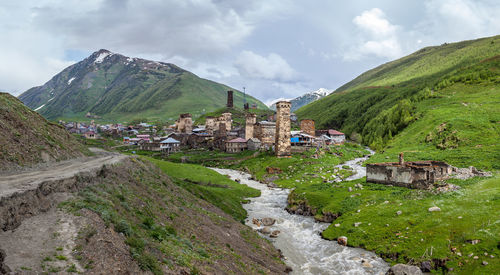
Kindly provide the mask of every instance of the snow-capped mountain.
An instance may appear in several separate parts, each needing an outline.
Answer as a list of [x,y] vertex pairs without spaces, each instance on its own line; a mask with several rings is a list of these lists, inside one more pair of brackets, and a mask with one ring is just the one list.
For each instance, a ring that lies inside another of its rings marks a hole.
[[273,100],[267,103],[267,104],[271,109],[275,110],[275,103],[281,100],[287,100],[291,102],[291,111],[293,112],[302,107],[312,102],[327,96],[333,92],[335,90],[324,89],[326,88],[321,88],[319,89],[314,91],[308,92],[298,97],[293,99],[289,99],[281,98]]

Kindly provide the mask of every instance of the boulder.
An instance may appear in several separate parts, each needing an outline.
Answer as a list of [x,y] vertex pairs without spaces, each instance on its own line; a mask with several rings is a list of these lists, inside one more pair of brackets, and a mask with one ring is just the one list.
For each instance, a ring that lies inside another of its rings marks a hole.
[[273,188],[277,188],[277,185],[273,182],[271,182],[267,184],[268,187]]
[[270,235],[271,238],[276,238],[280,232],[279,230],[274,230]]
[[266,234],[267,235],[271,233],[271,229],[270,228],[266,226],[265,228],[264,226],[264,228],[257,230],[263,234]]
[[259,219],[253,218],[252,221],[252,223],[260,227],[261,225],[261,221]]
[[267,173],[270,174],[281,174],[282,172],[282,170],[280,168],[276,167],[267,167],[266,170]]
[[275,219],[271,218],[264,218],[261,220],[263,225],[266,226],[272,226],[276,221]]
[[432,268],[431,262],[429,261],[425,261],[421,263],[421,268],[420,266],[421,271],[426,272],[431,272]]
[[338,244],[345,246],[347,246],[347,237],[343,236],[339,237],[337,240]]
[[417,267],[416,266],[401,264],[397,264],[393,266],[386,272],[386,275],[418,275],[423,274],[421,270]]
[[435,206],[433,207],[431,207],[427,210],[430,212],[442,211],[441,210],[439,207]]

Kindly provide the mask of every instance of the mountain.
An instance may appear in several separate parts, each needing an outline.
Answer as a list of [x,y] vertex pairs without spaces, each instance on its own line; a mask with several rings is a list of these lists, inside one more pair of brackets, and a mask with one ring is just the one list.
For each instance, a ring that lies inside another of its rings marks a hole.
[[275,105],[277,101],[286,100],[291,102],[291,111],[293,112],[304,106],[308,104],[324,97],[332,93],[334,91],[323,88],[314,91],[308,92],[300,96],[293,99],[289,99],[281,98],[274,100],[268,103],[268,105],[271,109],[275,110],[276,109]]
[[60,126],[49,122],[36,112],[29,109],[20,101],[12,95],[5,93],[0,93],[0,131],[2,134],[0,141],[0,171],[27,166],[43,162],[55,160],[60,160],[82,156],[89,152],[80,143],[63,128]]
[[[42,86],[32,88],[20,95],[19,99],[27,105],[49,119],[84,119],[87,113],[104,119],[121,121],[136,118],[142,118],[164,120],[173,120],[181,113],[191,113],[196,117],[205,112],[216,110],[226,105],[227,90],[234,90],[234,106],[243,106],[243,94],[228,86],[201,78],[173,64],[128,57],[105,50],[99,50],[83,60],[66,68]],[[247,95],[247,100],[250,104],[255,103],[259,108],[268,109],[263,103],[252,97]]]
[[316,121],[316,128],[333,128],[341,130],[352,138],[384,153],[377,155],[369,161],[381,161],[386,157],[394,159],[398,152],[406,151],[410,159],[429,159],[444,160],[458,166],[476,165],[486,169],[500,169],[500,148],[497,141],[500,140],[500,114],[498,106],[500,99],[500,36],[485,38],[455,43],[446,43],[440,46],[427,47],[407,56],[380,66],[368,71],[337,89],[335,93],[299,109],[296,113],[300,119],[308,118]]
[[292,112],[297,110],[302,107],[310,103],[320,99],[327,96],[333,92],[334,91],[323,88],[321,88],[315,91],[309,92],[292,100],[291,101],[292,105],[291,110]]

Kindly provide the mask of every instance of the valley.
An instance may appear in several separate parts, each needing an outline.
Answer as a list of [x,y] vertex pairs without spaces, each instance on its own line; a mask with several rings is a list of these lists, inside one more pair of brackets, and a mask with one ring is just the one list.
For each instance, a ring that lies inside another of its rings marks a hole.
[[103,49],[64,70],[42,86],[33,88],[16,98],[0,93],[0,128],[6,135],[0,143],[0,274],[69,274],[73,273],[166,274],[420,274],[495,274],[500,268],[500,104],[500,35],[426,48],[368,71],[334,91],[323,89],[298,97],[296,104],[282,99],[276,103],[274,112],[257,99],[224,85],[201,78],[173,64],[127,57]]

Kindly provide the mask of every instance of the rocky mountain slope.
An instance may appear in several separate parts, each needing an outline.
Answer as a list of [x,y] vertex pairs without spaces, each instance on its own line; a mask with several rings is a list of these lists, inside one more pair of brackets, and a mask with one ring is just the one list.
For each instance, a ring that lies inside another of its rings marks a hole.
[[[49,119],[63,118],[68,119],[83,119],[88,112],[94,115],[110,120],[127,120],[135,118],[144,118],[164,120],[170,120],[176,118],[179,113],[191,112],[194,116],[223,107],[226,103],[227,90],[234,90],[234,106],[243,106],[243,94],[225,85],[201,78],[173,64],[128,57],[105,50],[99,50],[87,58],[65,69],[42,86],[31,88],[18,97],[28,106]],[[250,104],[255,103],[260,108],[268,109],[265,105],[256,99],[247,95],[247,100]]]
[[0,172],[19,167],[33,165],[38,163],[65,159],[82,156],[89,152],[80,143],[63,128],[58,125],[49,122],[36,112],[32,111],[16,98],[9,94],[5,93],[0,93],[0,131],[2,134],[0,141]]
[[444,160],[461,167],[471,165],[486,169],[500,169],[499,162],[500,149],[497,141],[500,137],[500,114],[498,106],[500,99],[500,36],[479,39],[424,48],[410,55],[380,66],[363,74],[357,78],[341,87],[332,95],[307,105],[296,112],[299,117],[315,119],[317,128],[333,128],[340,129],[354,139],[385,153],[379,154],[369,161],[380,161],[386,157],[394,159],[399,151],[406,151],[410,160],[425,159]]
[[293,99],[291,101],[292,106],[291,109],[292,112],[297,110],[302,107],[310,103],[318,100],[327,96],[333,92],[334,91],[323,88],[320,88],[320,89],[306,93],[303,95]]

